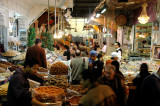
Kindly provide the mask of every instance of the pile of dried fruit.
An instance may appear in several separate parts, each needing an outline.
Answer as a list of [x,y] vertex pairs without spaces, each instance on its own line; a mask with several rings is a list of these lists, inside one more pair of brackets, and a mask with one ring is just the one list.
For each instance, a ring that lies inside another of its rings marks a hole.
[[55,75],[68,75],[68,67],[62,62],[58,62],[54,63],[51,67],[50,72],[50,74]]

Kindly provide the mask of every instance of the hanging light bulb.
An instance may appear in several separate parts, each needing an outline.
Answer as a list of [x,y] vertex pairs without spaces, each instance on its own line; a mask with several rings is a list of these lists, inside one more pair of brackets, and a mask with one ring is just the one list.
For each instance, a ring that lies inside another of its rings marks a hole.
[[56,32],[53,36],[55,39],[59,37],[57,35]]
[[92,32],[95,30],[93,29],[89,30]]
[[94,17],[89,18],[92,20],[94,20]]
[[140,16],[139,18],[138,16],[138,19],[141,24],[145,24],[149,21],[150,17],[149,18],[147,14],[146,7],[149,5],[146,3],[145,2],[142,6],[142,12]]

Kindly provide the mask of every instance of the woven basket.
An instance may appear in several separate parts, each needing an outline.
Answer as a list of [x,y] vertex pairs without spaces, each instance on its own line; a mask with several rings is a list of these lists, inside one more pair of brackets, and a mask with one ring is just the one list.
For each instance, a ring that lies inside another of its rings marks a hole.
[[117,16],[116,20],[116,24],[119,25],[125,25],[127,23],[127,19],[126,16],[122,15],[118,15],[120,16]]

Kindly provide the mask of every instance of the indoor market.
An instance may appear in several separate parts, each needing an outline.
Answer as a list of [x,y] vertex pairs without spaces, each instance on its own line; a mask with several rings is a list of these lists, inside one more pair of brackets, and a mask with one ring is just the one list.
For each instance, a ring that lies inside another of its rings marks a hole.
[[160,0],[0,0],[0,106],[160,106]]

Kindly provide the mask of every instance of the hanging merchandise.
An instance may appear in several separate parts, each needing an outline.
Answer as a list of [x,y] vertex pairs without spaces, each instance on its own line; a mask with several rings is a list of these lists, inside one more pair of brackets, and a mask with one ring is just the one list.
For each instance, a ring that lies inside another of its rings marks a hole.
[[74,5],[73,0],[65,0],[65,2],[63,6],[61,8],[65,10],[65,9],[70,8],[74,9],[73,8]]
[[160,0],[157,1],[156,10],[156,16],[159,23],[160,21]]
[[39,30],[38,25],[38,20],[37,20],[33,23],[35,23],[35,26],[36,38],[40,38],[40,31],[41,27]]
[[128,28],[127,36],[127,40],[130,41],[131,31],[131,27]]
[[106,33],[107,31],[106,27],[103,27],[103,33]]
[[113,21],[111,21],[111,33],[113,36]]
[[125,45],[129,44],[129,38],[131,30],[130,27],[124,27],[123,40],[123,45]]
[[110,36],[111,35],[109,27],[109,19],[107,19],[107,29],[106,33],[107,31],[107,36]]
[[70,16],[71,13],[69,9],[67,9],[67,13],[64,15],[66,18]]
[[56,0],[55,1],[55,30],[54,35],[53,35],[55,39],[58,38],[56,28]]
[[117,16],[116,20],[116,24],[119,25],[125,25],[127,22],[127,17],[123,15],[118,15],[120,16]]
[[122,39],[123,35],[123,28],[119,26],[117,29],[117,42],[119,42],[122,46],[123,40],[122,42],[123,38]]
[[106,20],[104,16],[104,22],[103,31],[104,35],[107,31],[106,27],[105,26],[105,22]]
[[111,36],[112,38],[111,29],[108,29],[107,34],[107,36]]

